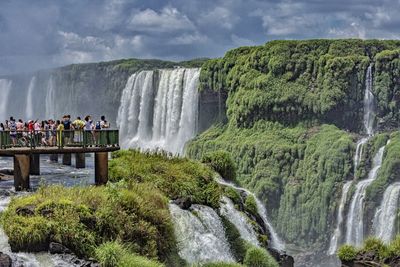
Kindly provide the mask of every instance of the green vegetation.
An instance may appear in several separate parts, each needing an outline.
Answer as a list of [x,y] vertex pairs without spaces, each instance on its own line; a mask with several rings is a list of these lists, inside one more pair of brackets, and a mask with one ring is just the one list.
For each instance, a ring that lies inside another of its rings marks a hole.
[[104,267],[163,267],[164,265],[141,256],[136,255],[123,245],[119,243],[114,241],[115,242],[108,242],[104,243],[95,250],[95,256],[99,263]]
[[202,162],[207,164],[209,165],[225,179],[231,181],[236,181],[236,167],[231,156],[228,152],[220,150],[205,154],[201,160]]
[[229,244],[234,257],[239,262],[243,262],[244,259],[248,248],[245,241],[242,239],[238,230],[225,216],[221,216],[222,222],[224,226],[225,230],[225,234]]
[[215,263],[208,263],[201,266],[204,267],[243,267],[245,266],[240,264],[234,263],[228,263],[222,262],[219,262]]
[[214,180],[214,175],[211,169],[198,162],[184,158],[174,157],[161,153],[141,153],[138,151],[130,150],[128,151],[119,151],[113,154],[113,159],[109,162],[110,170],[109,176],[111,181],[118,181],[122,180],[151,183],[166,195],[169,199],[175,199],[183,197],[188,198],[194,203],[208,205],[212,207],[218,207],[221,194],[220,186]]
[[374,91],[378,97],[379,116],[396,122],[397,117],[399,86],[394,77],[398,77],[400,72],[399,54],[400,41],[351,40],[315,40],[293,41],[275,41],[269,42],[262,46],[248,47],[241,47],[230,51],[222,58],[208,61],[203,65],[200,80],[201,89],[226,90],[229,94],[227,102],[227,114],[230,122],[238,126],[250,127],[255,122],[261,119],[276,121],[285,124],[297,123],[301,121],[333,123],[343,128],[354,130],[362,130],[362,102],[365,74],[368,66],[373,62],[376,66],[375,78],[376,84]]
[[253,215],[258,215],[258,213],[257,204],[255,199],[254,196],[250,195],[249,194],[246,198],[244,205],[246,211]]
[[353,246],[349,245],[344,245],[340,247],[338,251],[338,256],[341,261],[351,261],[355,259],[357,255],[358,252]]
[[337,204],[337,200],[340,196],[336,194],[342,186],[344,180],[352,176],[352,156],[354,152],[354,143],[351,135],[331,125],[308,128],[300,125],[295,127],[287,127],[275,122],[258,121],[250,128],[238,128],[232,125],[217,125],[210,129],[193,140],[188,146],[187,154],[191,157],[199,159],[207,153],[224,149],[231,154],[238,169],[238,181],[257,195],[266,205],[277,230],[286,240],[303,246],[312,243],[325,243],[326,233],[330,228],[327,223]]
[[[66,188],[59,186],[43,187],[32,195],[13,199],[2,217],[2,223],[5,231],[9,238],[9,243],[14,250],[30,251],[38,249],[46,251],[49,241],[61,243],[79,256],[87,258],[100,255],[115,248],[115,253],[119,253],[117,249],[117,244],[106,242],[120,240],[134,252],[147,257],[163,261],[167,261],[170,254],[175,251],[175,242],[172,225],[167,204],[167,198],[158,190],[151,185],[143,183],[120,183],[103,187]],[[111,253],[107,260],[113,261]],[[104,243],[103,249],[96,249]]]
[[275,260],[266,250],[261,248],[255,247],[253,246],[248,249],[244,260],[244,264],[249,267],[279,267],[278,263]]

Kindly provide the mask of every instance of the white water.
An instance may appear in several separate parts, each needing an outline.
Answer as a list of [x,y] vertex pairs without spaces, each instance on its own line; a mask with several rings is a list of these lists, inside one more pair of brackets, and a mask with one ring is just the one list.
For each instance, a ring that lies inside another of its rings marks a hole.
[[177,240],[179,255],[190,264],[194,263],[215,262],[219,261],[234,262],[235,260],[230,250],[230,246],[225,236],[225,233],[223,225],[217,213],[211,208],[207,206],[197,205],[192,205],[193,212],[179,208],[176,204],[170,204],[169,209],[173,220],[175,235]]
[[373,86],[372,65],[370,65],[367,70],[366,79],[366,88],[364,94],[364,125],[367,135],[371,136],[374,132],[375,111],[374,106],[374,96],[372,92],[373,88]]
[[266,209],[264,205],[262,203],[253,193],[248,190],[244,188],[238,187],[235,185],[229,182],[225,181],[221,179],[216,180],[219,184],[231,187],[237,190],[245,191],[247,194],[251,195],[255,198],[257,207],[257,211],[258,213],[261,217],[264,223],[268,229],[270,233],[271,237],[271,247],[280,251],[282,251],[285,249],[285,245],[281,239],[279,237],[277,233],[270,222],[269,221],[266,213]]
[[363,151],[363,148],[366,143],[367,143],[370,138],[370,136],[362,138],[357,142],[356,146],[356,150],[354,158],[354,173],[356,173],[356,171],[360,163]]
[[377,175],[382,163],[384,148],[385,150],[385,146],[383,146],[377,152],[373,159],[372,168],[368,174],[368,178],[357,183],[355,192],[352,199],[347,217],[347,222],[346,226],[347,230],[346,237],[346,243],[349,244],[358,246],[362,244],[364,237],[364,224],[363,220],[364,212],[364,200],[366,192],[367,187],[376,179]]
[[47,86],[45,102],[46,112],[45,110],[46,119],[52,118],[56,118],[57,117],[56,106],[56,99],[55,94],[53,77],[51,76],[48,82]]
[[154,71],[143,71],[133,74],[128,80],[121,97],[121,102],[118,113],[117,124],[120,131],[121,146],[125,148],[136,147],[143,149],[155,149],[160,148],[174,153],[183,154],[184,144],[195,135],[196,131],[198,112],[198,84],[200,69],[191,69],[179,68]]
[[30,81],[27,94],[26,110],[25,115],[27,119],[34,119],[34,107],[33,100],[34,92],[36,85],[36,78],[37,77],[33,76]]
[[400,189],[400,183],[398,182],[388,186],[384,193],[384,195],[380,207],[378,208],[374,217],[373,226],[374,234],[381,239],[386,243],[389,243],[393,237],[394,232],[395,220],[397,215],[399,199]]
[[349,190],[352,183],[352,181],[347,181],[344,185],[342,190],[342,194],[339,206],[337,217],[337,225],[330,242],[330,246],[327,254],[331,255],[335,254],[339,243],[341,239],[342,235],[341,226],[342,228],[343,216],[344,209],[347,199],[347,195]]
[[253,227],[248,220],[247,216],[246,216],[236,209],[232,200],[224,196],[222,199],[220,209],[220,214],[225,216],[238,230],[242,238],[243,239],[256,246],[259,246],[257,235]]
[[7,111],[9,94],[11,90],[12,86],[12,81],[4,79],[0,79],[0,120],[3,121],[8,117]]

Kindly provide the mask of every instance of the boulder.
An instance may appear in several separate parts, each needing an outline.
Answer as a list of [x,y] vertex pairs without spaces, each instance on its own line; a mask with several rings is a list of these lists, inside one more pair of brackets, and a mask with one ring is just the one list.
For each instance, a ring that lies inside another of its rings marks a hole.
[[182,209],[186,210],[190,208],[192,204],[192,202],[190,198],[186,197],[180,197],[182,198],[178,198],[174,200],[173,199],[173,203],[177,205]]
[[21,216],[33,216],[35,213],[35,206],[33,205],[28,205],[26,206],[17,208],[16,211],[17,214]]
[[0,267],[11,267],[12,265],[12,260],[10,256],[4,253],[0,252]]
[[49,247],[49,252],[52,254],[62,254],[71,253],[71,251],[63,245],[59,243],[54,242],[50,242]]

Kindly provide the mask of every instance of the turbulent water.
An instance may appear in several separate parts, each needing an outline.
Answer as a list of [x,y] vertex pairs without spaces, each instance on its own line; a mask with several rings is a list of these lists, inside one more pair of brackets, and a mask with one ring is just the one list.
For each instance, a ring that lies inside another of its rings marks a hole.
[[170,204],[169,208],[174,224],[175,235],[178,243],[179,255],[189,263],[214,262],[219,261],[234,262],[235,260],[230,250],[230,246],[225,236],[225,233],[223,225],[217,213],[210,207],[199,205],[192,205],[193,211],[183,210],[174,204]]
[[130,77],[122,94],[121,99],[121,104],[118,111],[117,124],[120,130],[121,145],[125,148],[132,147],[138,147],[144,149],[153,149],[160,148],[175,153],[182,154],[186,142],[195,135],[198,115],[198,86],[200,69],[190,69],[180,68],[178,69],[169,69],[153,71],[142,71],[134,74]]
[[257,211],[258,213],[261,217],[264,223],[268,229],[270,233],[271,237],[271,247],[280,251],[282,251],[286,248],[284,243],[279,237],[277,233],[268,219],[267,215],[266,214],[266,209],[264,205],[262,203],[253,193],[248,190],[244,188],[238,187],[231,183],[225,181],[221,179],[220,178],[217,182],[223,185],[231,187],[237,190],[246,192],[247,194],[251,195],[255,198],[257,207]]
[[398,182],[388,186],[384,193],[382,201],[380,206],[377,210],[374,219],[373,225],[374,235],[378,237],[384,241],[384,242],[389,243],[393,237],[394,231],[395,222],[397,214],[400,191],[400,183]]
[[231,223],[235,225],[239,232],[242,238],[246,241],[254,245],[259,246],[257,235],[253,227],[249,222],[247,217],[235,208],[234,204],[228,197],[223,197],[220,209],[220,213],[226,217]]
[[347,199],[347,195],[349,190],[352,183],[352,181],[347,181],[344,185],[342,190],[342,194],[339,206],[337,217],[337,225],[330,242],[329,251],[328,249],[328,254],[331,255],[335,254],[339,243],[341,241],[342,235],[342,230],[343,215],[344,209]]
[[355,192],[352,199],[347,217],[347,222],[346,226],[347,231],[346,236],[346,243],[358,246],[362,244],[364,237],[364,224],[363,220],[364,212],[364,200],[366,192],[367,187],[376,179],[377,175],[382,163],[384,148],[385,150],[385,146],[383,146],[377,152],[373,159],[372,168],[369,173],[367,179],[361,181],[357,183]]
[[0,120],[2,121],[9,117],[7,113],[8,101],[8,96],[10,92],[12,86],[12,82],[10,80],[4,79],[0,79]]

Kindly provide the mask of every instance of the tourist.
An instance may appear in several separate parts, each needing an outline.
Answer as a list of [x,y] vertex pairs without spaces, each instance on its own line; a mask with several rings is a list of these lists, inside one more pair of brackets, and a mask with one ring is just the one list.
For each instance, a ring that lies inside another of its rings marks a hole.
[[105,118],[104,114],[102,117],[101,115],[101,119],[100,124],[101,129],[105,129],[110,128],[110,125]]
[[65,128],[64,123],[61,123],[60,120],[57,120],[56,124],[57,134],[57,145],[58,147],[62,147],[64,144],[64,139],[63,132]]
[[17,143],[17,129],[15,119],[12,117],[10,117],[8,128],[10,129],[10,137],[12,141],[13,146],[15,146]]
[[0,123],[0,132],[4,132],[5,130],[4,124],[2,123]]
[[65,131],[64,136],[64,142],[69,143],[70,141],[71,133],[70,135],[71,127],[71,119],[70,121],[71,116],[69,115],[64,115],[63,118],[62,123],[64,128],[62,129]]
[[42,121],[42,144],[46,146],[49,146],[50,144],[49,139],[50,141],[50,130],[49,125],[47,121]]
[[87,115],[84,120],[85,120],[85,125],[84,127],[85,133],[84,133],[88,144],[91,145],[93,144],[94,138],[93,131],[94,127],[93,122],[90,115]]
[[55,123],[52,119],[49,119],[49,128],[50,132],[49,143],[50,146],[55,146],[56,138],[57,127]]
[[82,130],[83,130],[85,126],[85,122],[81,120],[82,119],[78,116],[76,120],[73,121],[72,125],[75,130],[74,133],[74,141],[75,143],[79,143],[83,141],[83,135]]

